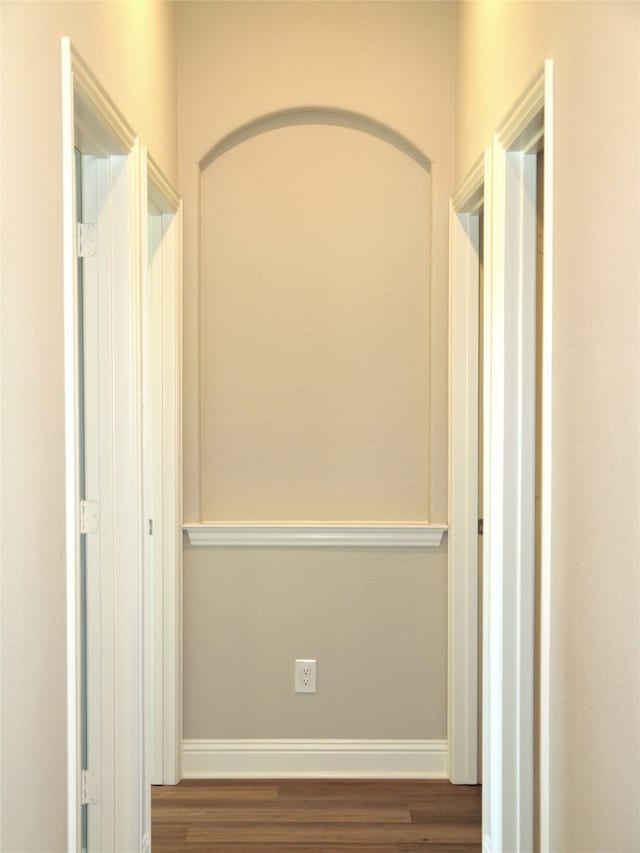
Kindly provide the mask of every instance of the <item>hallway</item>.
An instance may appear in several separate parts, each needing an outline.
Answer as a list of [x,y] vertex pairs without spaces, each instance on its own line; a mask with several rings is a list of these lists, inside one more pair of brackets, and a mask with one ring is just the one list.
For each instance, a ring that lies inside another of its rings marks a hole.
[[[456,270],[471,270],[472,251],[451,251],[450,225],[471,250],[482,195],[487,226],[483,264],[493,318],[501,332],[513,333],[505,309],[531,320],[508,288],[522,268],[510,250],[527,245],[518,217],[536,193],[516,131],[533,115],[545,140],[540,694],[531,701],[530,679],[519,680],[538,721],[540,809],[524,821],[521,802],[534,772],[522,771],[520,734],[529,723],[504,680],[482,693],[486,850],[536,850],[535,845],[502,843],[505,833],[522,828],[550,853],[640,851],[640,1],[450,0],[450,2],[0,2],[0,850],[10,853],[151,850],[150,779],[168,786],[155,792],[154,850],[346,852],[480,849],[479,790],[460,789],[448,820],[429,814],[449,786],[477,780],[475,701],[452,700],[459,661],[472,685],[465,699],[476,698],[475,584],[457,584],[477,548],[474,502],[458,501],[450,486],[452,437],[457,423],[463,450],[477,432],[464,416],[474,411],[477,370],[455,396],[449,383],[451,340],[473,342],[477,324],[459,306],[475,303],[477,276],[454,291]],[[485,423],[485,482],[495,483],[496,501],[484,500],[484,590],[499,597],[505,618],[496,618],[483,606],[483,675],[508,659],[508,675],[519,677],[526,644],[502,642],[532,602],[511,570],[521,537],[506,515],[525,512],[510,486],[524,467],[510,462],[492,480],[486,472],[524,447],[503,426],[532,426],[498,403]],[[89,297],[98,301],[113,344],[85,388],[79,370],[86,271],[91,267],[102,284]],[[79,403],[87,390],[100,405],[100,475],[86,476]],[[495,368],[485,399],[496,390],[518,391],[521,351],[507,359],[502,337],[484,363]],[[92,654],[83,654],[82,578],[92,580]],[[316,660],[317,693],[299,696],[294,679],[296,661]],[[74,146],[101,178],[78,200]],[[149,463],[141,417],[161,401],[156,429],[146,432],[163,462]],[[493,769],[519,768],[518,782],[502,785],[503,799],[491,797]],[[154,238],[174,216],[173,251],[154,252]],[[390,798],[379,799],[382,782],[348,782],[352,778],[434,779],[390,784]],[[82,572],[83,548],[99,549],[102,572]],[[162,354],[162,381],[143,375],[150,351]],[[458,509],[466,513],[469,549],[459,557]],[[450,630],[459,606],[474,614],[457,634]],[[88,494],[87,485],[111,482],[113,496]],[[204,777],[254,776],[255,782],[205,782]],[[538,74],[552,61],[542,109]],[[321,783],[271,781],[276,777],[325,777]],[[173,270],[172,288],[164,288],[164,270]],[[466,752],[460,753],[459,732],[468,733]]]

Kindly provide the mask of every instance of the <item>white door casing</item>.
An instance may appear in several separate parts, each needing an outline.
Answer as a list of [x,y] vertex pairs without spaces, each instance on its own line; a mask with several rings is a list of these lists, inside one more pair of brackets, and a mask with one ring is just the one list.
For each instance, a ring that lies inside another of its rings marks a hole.
[[[540,614],[540,732],[540,849],[548,849],[550,788],[549,767],[549,674],[550,670],[549,581],[551,531],[551,422],[553,174],[553,63],[548,60],[531,80],[495,134],[492,148],[484,158],[484,275],[485,289],[484,446],[483,733],[483,849],[529,851],[533,844],[533,784],[534,716],[533,711],[534,619],[535,418],[536,152],[545,137],[542,353],[542,425],[540,450],[542,477]],[[476,292],[478,236],[470,217],[478,203],[479,164],[454,195],[451,220],[450,417],[450,704],[449,719],[450,777],[454,782],[473,781],[473,731],[469,718],[473,687],[472,645],[463,644],[474,596],[476,524],[472,470],[478,466],[471,411],[477,411],[473,339],[478,325],[472,296]]]
[[[69,42],[62,39],[66,472],[68,704],[68,849],[81,849],[81,610],[79,477],[80,453],[78,376],[81,357],[91,375],[86,406],[88,437],[85,456],[90,483],[99,511],[98,533],[87,535],[89,584],[88,591],[89,742],[90,768],[100,783],[99,802],[88,806],[90,849],[134,850],[150,848],[149,782],[145,744],[145,671],[142,455],[141,279],[148,263],[143,251],[143,227],[147,214],[146,157],[135,134]],[[175,708],[179,708],[180,621],[177,615],[181,600],[175,589],[180,577],[180,471],[179,310],[180,223],[179,203],[171,190],[174,208],[165,228],[167,247],[166,304],[171,337],[164,337],[172,363],[163,392],[163,417],[169,418],[168,434],[173,437],[172,462],[167,474],[175,479],[163,506],[172,524],[164,524],[163,548],[171,549],[171,559],[165,562],[171,599],[161,603],[172,617],[171,648],[162,639],[163,659],[172,662],[164,674],[165,695],[171,690]],[[83,153],[85,176],[83,218],[96,225],[96,256],[86,260],[83,275],[87,297],[85,324],[91,340],[80,353],[76,256],[74,145]],[[162,190],[169,186],[149,157],[149,173]],[[167,754],[179,755],[179,738],[176,734]],[[168,762],[172,776],[179,772],[176,757]],[[179,716],[172,715],[172,726],[180,726]]]
[[449,779],[455,784],[476,784],[478,780],[477,763],[478,584],[477,533],[478,509],[478,366],[480,213],[483,203],[485,165],[484,158],[479,160],[450,203],[449,376],[449,512],[448,583],[449,587],[448,680]]
[[145,601],[146,686],[148,773],[152,784],[175,784],[181,779],[182,713],[182,502],[181,355],[182,306],[181,267],[182,202],[153,159],[143,150],[143,190],[146,210],[143,220],[144,243],[143,296],[144,471]]
[[[138,236],[136,194],[138,151],[136,137],[66,39],[62,43],[62,76],[64,187],[64,278],[67,565],[68,708],[68,849],[78,850],[81,842],[81,769],[82,610],[81,606],[79,474],[81,462],[79,374],[81,358],[85,366],[85,431],[88,498],[97,502],[98,533],[87,534],[87,657],[88,753],[98,785],[98,802],[88,806],[88,843],[107,849],[131,845],[139,797],[136,784],[138,774],[135,687],[139,675],[140,651],[135,628],[139,558],[138,527],[139,469],[137,395],[137,366],[134,335],[137,291],[136,244]],[[82,152],[86,179],[83,194],[84,217],[94,219],[96,238],[95,258],[84,261],[86,346],[80,353],[76,255],[74,145]],[[124,694],[134,699],[123,707],[115,698]]]
[[[86,453],[99,503],[99,532],[89,544],[91,568],[97,576],[90,590],[89,634],[91,679],[89,719],[90,759],[101,787],[100,804],[90,805],[90,849],[150,849],[150,816],[151,748],[146,739],[152,724],[151,673],[157,674],[161,783],[177,782],[180,777],[181,719],[181,563],[182,559],[181,408],[181,201],[162,172],[66,37],[62,42],[63,165],[67,567],[68,729],[68,849],[81,850],[81,609],[79,485],[80,453],[78,374],[80,354],[78,310],[74,145],[82,151],[86,177],[83,218],[96,220],[97,256],[84,262],[92,335],[88,366],[93,372],[88,403],[91,436]],[[151,600],[145,566],[147,518],[143,489],[143,414],[142,283],[148,281],[147,231],[150,207],[158,217],[161,261],[154,278],[161,296],[156,318],[162,343],[156,349],[155,374],[161,386],[157,409],[159,450],[153,461],[162,527],[156,540],[161,593]]]

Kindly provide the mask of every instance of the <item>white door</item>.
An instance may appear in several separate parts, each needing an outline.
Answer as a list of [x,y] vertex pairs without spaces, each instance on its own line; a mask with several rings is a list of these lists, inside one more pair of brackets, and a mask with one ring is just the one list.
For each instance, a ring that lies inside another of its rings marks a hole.
[[114,237],[112,205],[126,180],[126,157],[101,157],[85,154],[80,157],[80,188],[81,222],[78,285],[79,367],[81,443],[80,451],[81,497],[81,609],[83,616],[83,721],[81,738],[85,776],[83,814],[83,847],[91,851],[116,849],[116,730],[116,571],[117,547],[122,532],[115,525],[116,497],[114,485],[117,465],[118,424],[116,420],[116,369],[115,336],[118,320],[112,284],[118,272],[111,250]]

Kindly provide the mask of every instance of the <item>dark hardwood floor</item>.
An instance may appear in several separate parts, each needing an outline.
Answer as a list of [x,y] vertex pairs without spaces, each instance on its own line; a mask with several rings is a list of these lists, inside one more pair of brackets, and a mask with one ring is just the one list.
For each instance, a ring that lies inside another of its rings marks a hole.
[[450,853],[477,853],[481,848],[481,788],[477,786],[453,786],[448,781],[324,780],[240,780],[234,781],[186,780],[175,786],[154,787],[152,795],[152,848],[155,853],[187,853],[191,851],[219,853],[253,853],[280,851],[284,853],[413,853],[424,851]]

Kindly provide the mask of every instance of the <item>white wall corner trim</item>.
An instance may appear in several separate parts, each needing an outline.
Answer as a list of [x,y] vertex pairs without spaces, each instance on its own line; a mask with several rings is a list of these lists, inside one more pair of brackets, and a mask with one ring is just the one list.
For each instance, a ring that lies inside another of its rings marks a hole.
[[192,739],[183,741],[182,765],[184,778],[407,778],[442,779],[448,776],[448,746],[446,740],[369,740],[329,739],[315,740],[293,739],[268,739],[222,740]]
[[446,524],[430,524],[417,522],[397,523],[342,523],[330,524],[313,522],[305,523],[284,522],[280,523],[191,523],[183,526],[192,547],[321,547],[436,548],[440,546],[447,528]]

